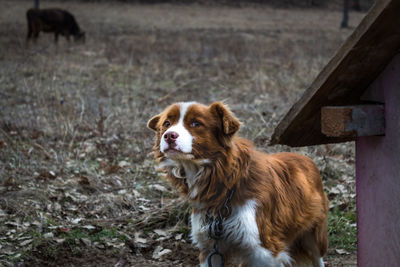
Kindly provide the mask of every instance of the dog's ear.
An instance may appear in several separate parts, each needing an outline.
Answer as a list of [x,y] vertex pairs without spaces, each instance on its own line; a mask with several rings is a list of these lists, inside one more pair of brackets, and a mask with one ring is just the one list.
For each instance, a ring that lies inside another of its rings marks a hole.
[[220,121],[223,132],[226,135],[232,135],[238,131],[240,127],[240,122],[233,114],[226,105],[221,102],[214,102],[209,107],[211,111],[219,120]]
[[148,121],[147,126],[148,128],[152,130],[157,131],[157,123],[158,123],[161,116],[159,115],[157,115],[153,117]]

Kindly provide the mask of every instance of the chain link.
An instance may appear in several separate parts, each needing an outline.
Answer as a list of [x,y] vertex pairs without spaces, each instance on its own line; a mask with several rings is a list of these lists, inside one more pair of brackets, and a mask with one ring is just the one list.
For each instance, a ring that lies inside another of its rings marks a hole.
[[223,205],[216,216],[207,211],[206,218],[209,225],[209,238],[215,240],[214,246],[214,250],[208,256],[207,262],[209,267],[212,267],[212,256],[219,256],[221,259],[221,267],[224,267],[225,262],[225,258],[223,254],[218,250],[218,240],[222,239],[224,234],[223,223],[225,219],[231,214],[231,208],[230,201],[233,195],[234,191],[232,188],[228,193],[228,196]]

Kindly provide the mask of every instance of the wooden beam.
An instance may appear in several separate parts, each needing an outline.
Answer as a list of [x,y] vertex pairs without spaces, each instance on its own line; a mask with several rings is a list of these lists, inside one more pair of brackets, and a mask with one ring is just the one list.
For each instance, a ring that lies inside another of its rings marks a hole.
[[357,106],[332,106],[322,107],[321,112],[321,130],[323,134],[329,137],[357,137],[364,136],[385,135],[384,105],[359,105]]

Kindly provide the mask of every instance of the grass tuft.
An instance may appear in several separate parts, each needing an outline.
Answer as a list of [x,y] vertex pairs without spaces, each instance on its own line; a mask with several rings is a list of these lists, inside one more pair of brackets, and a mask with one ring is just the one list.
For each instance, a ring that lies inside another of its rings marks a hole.
[[334,208],[329,214],[328,223],[328,231],[329,241],[330,247],[338,248],[348,250],[346,251],[352,252],[357,249],[357,238],[356,217],[356,213],[354,210],[346,211],[341,211],[337,208]]

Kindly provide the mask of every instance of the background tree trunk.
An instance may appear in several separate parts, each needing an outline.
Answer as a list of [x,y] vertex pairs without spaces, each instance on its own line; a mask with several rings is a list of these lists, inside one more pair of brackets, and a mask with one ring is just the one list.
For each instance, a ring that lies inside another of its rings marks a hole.
[[341,28],[346,28],[348,27],[349,9],[349,0],[344,0],[343,7],[343,18],[341,24]]

